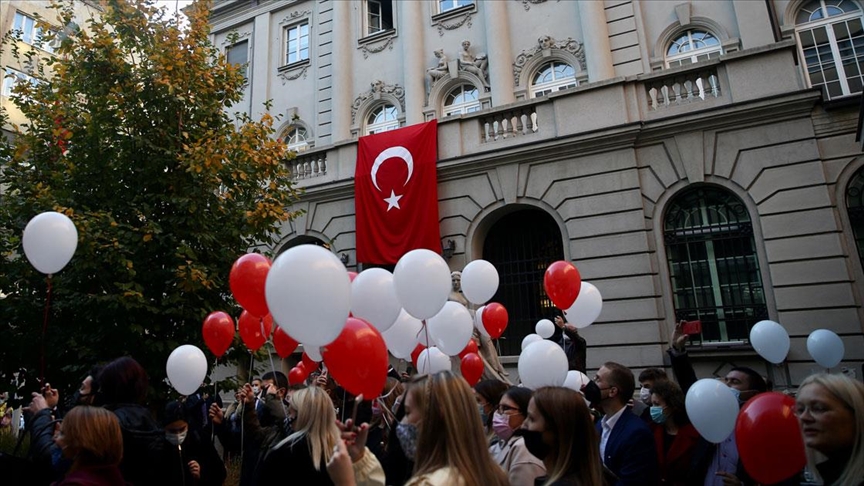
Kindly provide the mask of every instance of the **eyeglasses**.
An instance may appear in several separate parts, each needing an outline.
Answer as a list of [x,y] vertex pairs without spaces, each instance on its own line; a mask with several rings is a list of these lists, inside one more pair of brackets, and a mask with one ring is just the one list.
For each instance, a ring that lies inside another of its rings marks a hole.
[[497,406],[497,411],[502,414],[507,415],[512,415],[519,414],[521,413],[519,409],[515,407],[513,407],[503,404],[499,404],[498,408]]
[[824,404],[820,403],[813,403],[809,405],[805,405],[800,403],[795,406],[794,410],[794,414],[799,417],[803,415],[809,410],[810,415],[814,417],[818,417],[827,412],[831,411],[832,409]]

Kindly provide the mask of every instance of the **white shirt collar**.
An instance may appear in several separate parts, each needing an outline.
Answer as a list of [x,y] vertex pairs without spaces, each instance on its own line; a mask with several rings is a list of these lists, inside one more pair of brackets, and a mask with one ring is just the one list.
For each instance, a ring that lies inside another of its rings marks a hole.
[[611,431],[614,427],[617,422],[620,418],[622,414],[626,411],[628,407],[624,406],[617,412],[611,416],[606,416],[601,420],[603,428],[607,428]]

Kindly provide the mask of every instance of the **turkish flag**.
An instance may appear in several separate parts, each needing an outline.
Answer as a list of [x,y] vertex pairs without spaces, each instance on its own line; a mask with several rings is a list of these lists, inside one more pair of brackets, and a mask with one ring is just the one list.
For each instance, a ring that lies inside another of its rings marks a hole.
[[357,262],[370,264],[395,264],[407,251],[423,248],[441,253],[438,211],[437,184],[437,120],[362,137],[359,140],[355,177],[356,239]]

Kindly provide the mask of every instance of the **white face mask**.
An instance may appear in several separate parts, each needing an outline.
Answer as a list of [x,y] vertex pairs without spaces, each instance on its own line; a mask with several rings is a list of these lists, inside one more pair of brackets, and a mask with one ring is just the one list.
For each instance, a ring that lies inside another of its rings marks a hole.
[[253,392],[256,396],[258,395],[260,391],[260,387],[256,385],[252,387]]
[[650,389],[645,387],[641,387],[639,396],[640,400],[646,403],[647,405],[650,401],[650,398],[651,394]]
[[182,444],[186,437],[188,433],[188,429],[180,433],[166,433],[166,440],[174,446],[178,446]]

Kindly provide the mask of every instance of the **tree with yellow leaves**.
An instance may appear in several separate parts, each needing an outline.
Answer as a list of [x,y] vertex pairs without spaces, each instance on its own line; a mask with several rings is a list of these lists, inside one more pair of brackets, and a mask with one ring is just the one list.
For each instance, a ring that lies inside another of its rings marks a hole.
[[44,211],[57,210],[71,217],[79,232],[78,250],[69,265],[54,277],[47,341],[47,377],[54,383],[76,384],[90,365],[129,353],[145,366],[158,393],[164,393],[165,362],[172,349],[187,342],[203,347],[200,323],[213,310],[239,311],[228,290],[228,273],[233,262],[250,248],[272,249],[279,227],[296,215],[286,210],[297,199],[286,164],[290,156],[284,143],[274,137],[274,118],[266,114],[258,121],[230,110],[243,96],[245,65],[231,65],[208,38],[209,2],[197,2],[187,9],[188,24],[154,5],[152,0],[111,0],[103,3],[102,16],[84,21],[73,18],[71,2],[54,4],[62,31],[46,34],[57,37],[55,56],[19,49],[13,37],[4,40],[4,48],[45,82],[16,84],[13,98],[29,122],[16,128],[12,141],[0,141],[0,359],[0,371],[37,370],[47,282],[23,257],[20,238],[29,219]]

